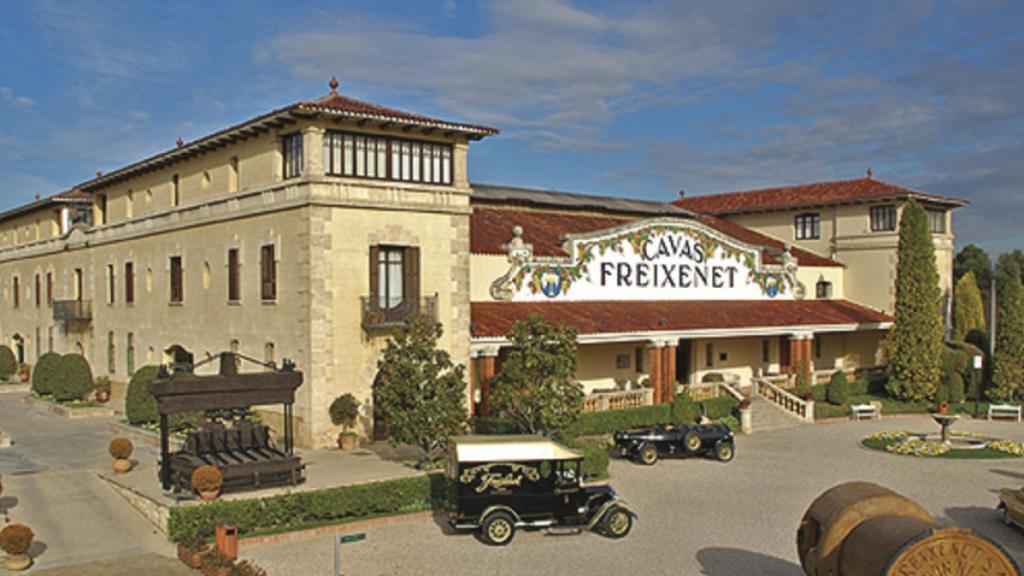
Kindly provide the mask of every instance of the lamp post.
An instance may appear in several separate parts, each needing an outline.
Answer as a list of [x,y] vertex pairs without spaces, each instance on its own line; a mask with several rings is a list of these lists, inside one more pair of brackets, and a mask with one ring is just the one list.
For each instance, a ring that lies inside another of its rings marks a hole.
[[979,401],[981,390],[981,372],[983,365],[983,355],[976,355],[973,357],[974,379],[974,392],[975,408],[974,415],[975,419],[979,419]]

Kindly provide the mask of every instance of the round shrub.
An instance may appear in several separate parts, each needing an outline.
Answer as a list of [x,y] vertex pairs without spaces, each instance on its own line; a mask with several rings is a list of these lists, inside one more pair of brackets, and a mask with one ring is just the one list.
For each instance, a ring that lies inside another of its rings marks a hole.
[[353,426],[358,415],[359,402],[349,392],[336,398],[329,407],[329,413],[333,424],[338,425],[342,425],[346,428]]
[[205,465],[197,468],[193,471],[191,478],[191,483],[194,489],[198,492],[215,492],[220,490],[223,484],[223,475],[217,467],[209,465]]
[[45,395],[53,394],[54,388],[59,378],[59,367],[61,355],[53,352],[46,352],[40,356],[37,362],[31,378],[31,386],[33,391],[40,396]]
[[112,439],[108,447],[108,452],[113,458],[120,459],[126,459],[130,457],[133,452],[133,444],[129,439],[121,437]]
[[6,379],[12,376],[16,373],[18,366],[16,358],[11,348],[5,345],[0,345],[0,379]]
[[125,404],[126,416],[130,424],[135,425],[156,423],[159,419],[155,399],[147,388],[147,382],[157,377],[159,367],[152,365],[147,365],[136,370],[130,380],[127,390]]
[[951,375],[947,384],[948,386],[949,404],[958,404],[963,402],[965,398],[965,385],[963,377],[958,372]]
[[26,554],[31,546],[34,536],[34,534],[30,528],[24,525],[18,524],[12,524],[0,531],[0,549],[10,555],[21,555]]
[[698,405],[686,391],[676,395],[671,406],[671,419],[674,424],[691,424],[697,421],[700,411]]
[[847,379],[845,373],[841,371],[837,371],[832,375],[827,388],[827,399],[829,403],[836,405],[844,405],[848,401],[849,395],[849,384]]
[[61,401],[82,400],[93,388],[93,376],[87,360],[81,355],[73,353],[62,356],[57,367],[58,377],[53,390],[54,400]]

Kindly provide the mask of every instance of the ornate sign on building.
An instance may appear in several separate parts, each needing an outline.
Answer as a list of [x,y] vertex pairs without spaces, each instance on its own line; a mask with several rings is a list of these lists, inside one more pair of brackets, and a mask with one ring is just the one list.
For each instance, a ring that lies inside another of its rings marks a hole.
[[491,293],[495,299],[519,301],[672,300],[737,300],[790,299],[802,297],[803,287],[795,279],[796,262],[785,253],[782,266],[764,266],[761,257],[761,249],[730,238],[696,221],[677,219],[656,219],[640,221],[598,232],[567,237],[565,248],[572,255],[564,258],[534,258],[530,246],[521,242],[521,229],[514,230],[515,239],[507,246],[512,267],[492,284]]

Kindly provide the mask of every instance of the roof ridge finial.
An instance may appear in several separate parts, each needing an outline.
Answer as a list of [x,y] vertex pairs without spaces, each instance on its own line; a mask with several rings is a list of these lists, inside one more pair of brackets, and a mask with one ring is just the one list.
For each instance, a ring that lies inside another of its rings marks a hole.
[[337,89],[340,85],[338,81],[335,76],[332,75],[332,76],[329,82],[329,86],[332,94],[337,94]]
[[872,179],[873,177],[873,171],[871,167],[869,166],[866,171],[867,177],[868,179]]
[[180,136],[176,141],[176,145],[178,149],[179,148],[183,147],[185,142],[184,141]]

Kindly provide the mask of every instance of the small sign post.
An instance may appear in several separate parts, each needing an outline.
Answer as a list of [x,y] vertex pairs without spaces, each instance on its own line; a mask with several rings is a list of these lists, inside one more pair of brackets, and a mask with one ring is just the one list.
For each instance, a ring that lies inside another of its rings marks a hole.
[[362,541],[366,539],[366,533],[356,533],[344,535],[338,534],[335,536],[334,557],[334,576],[342,576],[340,558],[340,553],[341,545],[351,543]]
[[983,367],[983,355],[973,355],[974,381],[975,411],[974,416],[976,420],[980,417],[979,410],[979,400],[981,392],[982,380],[981,371]]

